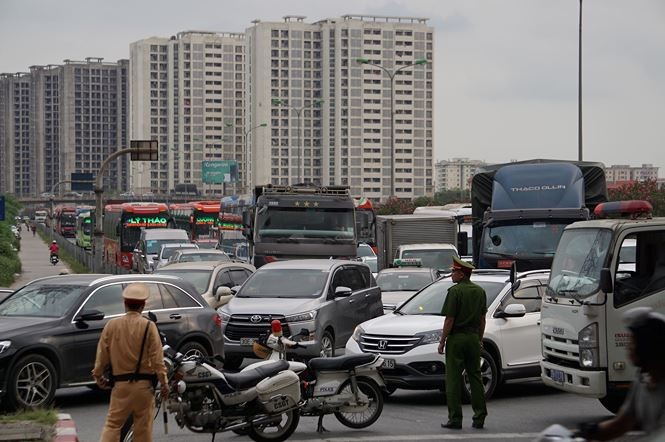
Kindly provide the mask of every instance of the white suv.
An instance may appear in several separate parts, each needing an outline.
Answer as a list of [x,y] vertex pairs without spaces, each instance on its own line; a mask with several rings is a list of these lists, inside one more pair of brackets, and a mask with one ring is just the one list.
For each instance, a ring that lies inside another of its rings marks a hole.
[[[444,389],[445,373],[444,356],[438,354],[437,350],[444,320],[441,312],[447,291],[453,284],[449,275],[425,287],[391,313],[362,323],[356,329],[346,345],[346,354],[378,353],[385,359],[383,372],[389,393],[397,388],[412,389]],[[539,329],[541,298],[547,283],[549,270],[525,272],[516,276],[515,284],[511,284],[509,270],[475,270],[472,275],[471,280],[486,290],[488,307],[481,359],[481,374],[487,399],[491,396],[498,384],[509,379],[538,377],[540,372],[541,347]],[[469,386],[465,385],[465,394],[469,395]]]

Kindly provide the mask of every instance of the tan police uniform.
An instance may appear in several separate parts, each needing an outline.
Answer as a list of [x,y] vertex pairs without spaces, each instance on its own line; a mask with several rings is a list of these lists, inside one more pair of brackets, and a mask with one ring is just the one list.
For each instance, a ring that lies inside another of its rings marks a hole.
[[[100,379],[106,366],[110,363],[114,376],[134,373],[136,368],[146,327],[149,327],[138,373],[147,374],[155,374],[162,385],[167,383],[161,340],[156,325],[144,317],[139,312],[129,311],[126,315],[110,320],[104,328],[98,344],[96,359],[92,374],[95,379]],[[119,440],[121,428],[129,416],[133,414],[134,424],[134,440],[140,442],[152,440],[152,427],[154,415],[154,392],[150,380],[138,380],[136,381],[117,381],[112,390],[108,414],[100,439],[103,442],[115,442]],[[144,301],[149,297],[149,287],[141,283],[131,283],[123,290],[123,298],[131,300]]]

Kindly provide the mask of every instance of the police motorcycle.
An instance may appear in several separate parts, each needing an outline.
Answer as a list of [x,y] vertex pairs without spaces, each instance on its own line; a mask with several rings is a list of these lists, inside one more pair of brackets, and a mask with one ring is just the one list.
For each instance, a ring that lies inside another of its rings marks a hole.
[[[385,388],[385,382],[379,369],[384,361],[380,356],[372,354],[363,354],[337,357],[320,357],[311,359],[305,364],[301,362],[289,361],[290,369],[298,373],[303,400],[300,410],[301,416],[319,416],[317,432],[324,432],[322,421],[325,414],[334,414],[338,421],[347,427],[356,429],[365,428],[373,424],[381,416],[384,400],[382,392]],[[252,345],[255,355],[266,360],[250,365],[245,369],[250,369],[257,365],[287,360],[287,349],[303,348],[306,344],[295,340],[309,336],[309,330],[303,329],[297,334],[287,338],[283,336],[280,320],[273,320],[271,324],[271,332],[267,337],[263,336]]]
[[[163,408],[165,432],[167,432],[167,412],[173,415],[178,426],[196,433],[211,433],[213,442],[217,433],[233,430],[242,431],[256,442],[280,442],[289,438],[298,425],[300,415],[298,409],[301,399],[298,375],[289,370],[289,363],[283,359],[237,373],[229,373],[217,368],[214,361],[199,355],[186,356],[169,347],[162,333],[164,358],[169,386],[169,396],[161,399],[157,388],[156,409]],[[121,441],[126,442],[134,441],[130,419],[121,432]]]

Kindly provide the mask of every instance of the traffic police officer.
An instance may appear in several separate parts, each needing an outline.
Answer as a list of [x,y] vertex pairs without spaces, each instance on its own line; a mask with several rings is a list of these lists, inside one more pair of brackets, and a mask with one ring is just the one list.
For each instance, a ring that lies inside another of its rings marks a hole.
[[471,282],[470,277],[474,267],[458,258],[454,258],[451,279],[456,284],[449,289],[441,312],[445,319],[442,334],[438,349],[439,354],[443,354],[445,349],[446,381],[446,395],[448,411],[448,421],[441,427],[451,429],[462,429],[462,415],[461,396],[463,379],[462,372],[466,370],[470,384],[473,415],[473,428],[482,429],[487,415],[484,391],[480,370],[480,357],[485,326],[486,302],[486,294],[483,288]]
[[[126,315],[110,320],[104,328],[98,344],[95,364],[92,374],[98,386],[103,389],[109,389],[108,381],[104,376],[104,370],[110,363],[115,381],[112,390],[108,414],[100,439],[103,442],[119,441],[121,428],[129,416],[133,415],[135,441],[151,441],[154,412],[154,394],[152,382],[149,377],[156,375],[161,385],[161,396],[168,395],[168,388],[161,341],[156,325],[141,315],[149,294],[149,287],[142,283],[131,283],[125,288],[123,293]],[[138,375],[135,375],[138,365]]]

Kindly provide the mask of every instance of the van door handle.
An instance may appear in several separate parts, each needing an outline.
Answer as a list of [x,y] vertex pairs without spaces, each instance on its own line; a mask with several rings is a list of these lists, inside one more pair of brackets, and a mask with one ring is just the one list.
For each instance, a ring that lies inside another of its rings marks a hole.
[[181,315],[176,313],[173,313],[169,315],[169,318],[172,319],[181,319],[182,317]]

